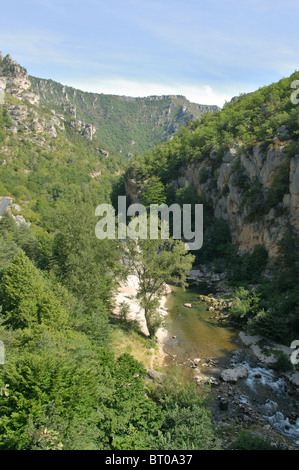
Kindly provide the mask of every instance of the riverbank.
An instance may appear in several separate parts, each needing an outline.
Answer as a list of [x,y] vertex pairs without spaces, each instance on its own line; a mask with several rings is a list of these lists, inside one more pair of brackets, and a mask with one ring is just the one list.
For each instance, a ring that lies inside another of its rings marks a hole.
[[[243,331],[232,334],[232,329],[221,330],[221,345],[215,344],[203,352],[203,357],[200,357],[201,365],[197,363],[205,380],[203,364],[207,367],[208,363],[215,359],[215,350],[219,347],[223,351],[229,352],[235,349],[248,349],[263,364],[270,367],[276,364],[277,358],[277,352],[279,351],[290,357],[293,351],[292,349],[283,345],[268,341],[259,336],[252,336]],[[135,324],[146,338],[150,337],[144,312],[139,303],[137,297],[139,282],[137,276],[129,275],[127,279],[121,283],[115,298],[115,306],[112,314]],[[179,339],[174,331],[169,331],[170,323],[164,320],[168,317],[167,302],[175,296],[175,288],[165,284],[164,291],[159,303],[158,313],[161,317],[162,322],[156,333],[156,350],[152,349],[152,356],[150,362],[150,368],[163,367],[166,358],[170,356],[172,358],[178,356],[169,352]],[[191,307],[191,316],[196,306],[193,302],[196,297],[207,304],[206,309],[211,313],[208,319],[212,322],[206,327],[196,333],[201,343],[203,337],[208,346],[214,343],[217,331],[217,320],[220,320],[220,326],[223,327],[223,320],[229,320],[229,315],[223,315],[218,311],[217,302],[220,306],[222,300],[228,308],[230,303],[218,297],[216,299],[198,294],[192,297],[190,288],[184,297],[179,297],[179,305],[169,302],[170,308],[180,311],[181,307],[185,310]],[[287,380],[299,391],[299,372],[295,371],[280,373]],[[194,334],[195,324],[189,324],[189,335]],[[218,376],[213,382],[217,382],[219,378],[219,367],[212,368]],[[196,347],[197,337],[193,337],[192,340]],[[183,360],[192,361],[193,357],[187,357]],[[212,357],[206,356],[210,348]],[[222,360],[222,366],[225,367],[225,356]],[[218,277],[214,276],[213,281],[219,281]],[[197,321],[195,316],[190,323]],[[200,353],[194,352],[196,358]],[[225,336],[225,331],[230,333]],[[195,275],[193,270],[191,277]],[[195,274],[198,278],[198,270]],[[200,313],[203,317],[203,311],[197,313]],[[208,318],[205,315],[206,324]],[[214,326],[212,331],[210,325]]]
[[[122,319],[135,326],[146,339],[150,337],[146,321],[144,310],[140,305],[137,296],[139,285],[138,277],[134,275],[129,275],[126,280],[121,283],[115,296],[114,303],[114,308],[112,314],[118,318]],[[165,357],[164,345],[168,334],[167,328],[166,330],[163,320],[167,315],[168,311],[166,305],[168,297],[171,293],[171,288],[165,282],[163,293],[159,301],[158,314],[160,315],[162,322],[155,335],[156,341],[155,347],[150,348],[150,353],[144,365],[149,369],[162,368]]]
[[[216,429],[223,435],[227,446],[233,442],[240,432],[247,431],[253,435],[263,437],[278,448],[299,450],[295,442],[297,438],[298,413],[297,374],[284,373],[271,369],[277,358],[274,352],[279,349],[288,355],[290,349],[272,343],[272,355],[269,343],[259,337],[252,337],[237,329],[229,320],[229,314],[221,315],[212,305],[214,297],[207,297],[202,301],[201,288],[182,289],[173,287],[173,294],[167,298],[168,315],[165,320],[168,334],[164,339],[164,372],[171,370],[185,380],[196,382],[200,387],[207,383],[211,383],[210,404]],[[225,382],[224,377],[232,377],[229,381]],[[238,376],[234,373],[241,370],[242,374]],[[222,303],[217,295],[219,305]]]
[[[275,365],[277,361],[277,357],[276,353],[279,352],[283,353],[285,356],[290,358],[292,353],[294,352],[294,349],[278,343],[272,341],[266,340],[260,336],[257,335],[253,336],[246,333],[242,331],[239,335],[241,341],[244,346],[250,349],[257,359],[262,363],[270,367]],[[298,394],[299,392],[299,372],[294,370],[295,371],[281,372],[279,373],[296,388]]]
[[[143,335],[144,347],[150,348],[145,356],[138,353],[137,348],[132,346],[132,355],[144,363],[149,375],[161,375],[161,371],[166,374],[171,371],[186,381],[195,381],[200,386],[208,382],[211,384],[210,399],[210,408],[212,412],[215,427],[224,438],[225,445],[229,446],[240,432],[245,430],[254,435],[262,436],[276,445],[285,449],[298,449],[298,445],[284,436],[296,432],[296,422],[298,418],[298,409],[294,395],[296,394],[296,382],[290,387],[280,380],[280,375],[271,371],[273,355],[269,354],[269,346],[258,337],[252,337],[237,329],[229,321],[229,314],[223,319],[217,310],[210,310],[212,303],[201,300],[200,288],[185,289],[176,287],[165,286],[165,292],[160,301],[159,310],[163,323],[156,333],[156,339],[150,342],[143,309],[141,309],[136,296],[138,289],[138,279],[130,275],[126,282],[121,285],[116,296],[114,315],[121,317],[123,305],[127,305],[126,320],[136,325]],[[224,381],[221,376],[223,370],[242,366],[248,371],[247,378],[238,380],[234,383]],[[272,388],[282,390],[285,395],[276,402],[276,396],[272,394]],[[239,354],[244,354],[245,360],[241,361]],[[139,332],[138,337],[140,342],[141,336]],[[284,373],[284,380],[288,379]],[[283,401],[283,408],[279,407]]]

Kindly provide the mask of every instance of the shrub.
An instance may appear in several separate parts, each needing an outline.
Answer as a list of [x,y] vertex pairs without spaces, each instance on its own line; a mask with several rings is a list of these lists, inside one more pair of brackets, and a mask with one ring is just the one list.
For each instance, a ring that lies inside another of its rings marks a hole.
[[258,311],[255,317],[251,319],[249,323],[249,327],[250,331],[254,334],[259,334],[263,336],[272,340],[280,342],[284,342],[288,335],[288,327],[283,316],[278,312],[272,308],[262,309]]
[[232,303],[232,307],[230,311],[233,318],[241,322],[246,322],[256,314],[260,300],[260,294],[253,290],[251,291],[243,287],[239,287],[235,292],[234,297]]
[[293,365],[288,355],[287,355],[282,351],[275,351],[275,356],[278,358],[273,366],[274,369],[281,372],[288,372],[293,370]]
[[242,431],[235,442],[230,445],[229,449],[232,450],[280,450],[278,447],[274,446],[269,442],[263,438],[259,436],[248,433],[249,432]]

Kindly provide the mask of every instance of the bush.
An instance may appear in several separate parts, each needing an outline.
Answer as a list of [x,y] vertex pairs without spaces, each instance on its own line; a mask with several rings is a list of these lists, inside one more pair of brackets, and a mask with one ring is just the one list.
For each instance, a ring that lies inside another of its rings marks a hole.
[[164,421],[158,439],[157,448],[163,450],[217,450],[221,444],[214,434],[211,418],[211,414],[206,407],[206,397],[204,391],[199,395],[195,385],[191,383],[183,385],[173,377],[168,377],[163,382],[161,386],[156,389],[156,398],[160,403],[164,411]]
[[44,351],[37,354],[25,354],[5,366],[0,375],[0,383],[9,384],[9,395],[0,397],[1,414],[0,423],[0,449],[26,450],[30,448],[30,439],[26,428],[31,419],[36,423],[44,412],[44,406],[53,402],[59,415],[69,419],[81,415],[83,422],[92,412],[97,403],[98,391],[98,381],[94,370],[89,367],[80,367],[76,361],[66,360]]
[[260,294],[253,290],[251,291],[243,287],[239,287],[235,292],[234,297],[232,303],[232,307],[230,311],[233,318],[238,321],[242,323],[247,322],[250,318],[254,317],[257,311],[260,300]]
[[49,325],[59,327],[68,325],[68,313],[57,299],[50,285],[40,270],[37,269],[21,249],[14,258],[7,269],[2,279],[0,294],[0,299],[3,309],[3,315],[7,324],[14,328],[22,328],[39,324]]
[[248,279],[252,282],[256,281],[266,267],[268,258],[268,253],[264,246],[255,246],[253,253],[246,256],[243,261],[245,270],[248,275]]
[[251,319],[249,323],[249,328],[252,334],[259,334],[274,341],[283,342],[287,339],[288,335],[288,327],[283,316],[272,308],[262,309],[258,311],[255,317]]
[[275,356],[278,358],[273,366],[274,369],[280,372],[288,372],[293,370],[293,365],[288,355],[287,355],[282,351],[275,351]]
[[249,432],[242,431],[235,442],[229,446],[229,450],[280,450],[279,448],[274,446],[263,438],[259,436],[248,433]]

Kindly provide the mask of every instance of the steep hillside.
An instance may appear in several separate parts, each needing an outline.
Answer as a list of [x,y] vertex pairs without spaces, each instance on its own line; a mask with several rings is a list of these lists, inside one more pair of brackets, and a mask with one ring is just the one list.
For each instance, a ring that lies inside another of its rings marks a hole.
[[247,95],[243,95],[226,104],[222,111],[203,116],[202,121],[195,121],[178,132],[175,139],[134,160],[127,174],[127,186],[133,197],[143,181],[153,176],[160,177],[167,193],[172,195],[182,191],[186,185],[192,187],[194,193],[201,197],[212,210],[214,216],[228,222],[233,242],[241,253],[252,252],[256,246],[263,245],[271,256],[277,256],[280,242],[289,229],[299,234],[299,148],[298,144],[299,126],[299,106],[292,103],[291,98],[292,90],[291,83],[299,77],[299,73],[294,73],[291,77]]
[[218,107],[202,106],[190,103],[182,96],[152,97],[142,99],[86,93],[62,85],[51,80],[44,80],[28,76],[27,70],[12,59],[10,55],[4,57],[0,54],[1,103],[0,110],[0,196],[12,196],[18,203],[25,200],[26,214],[28,218],[31,210],[39,210],[36,205],[51,204],[62,198],[68,199],[69,193],[84,184],[102,192],[104,180],[109,185],[123,170],[131,153],[153,148],[157,144],[172,137],[175,131],[193,117],[209,111],[213,112]]
[[[140,200],[147,205],[153,194],[153,188],[157,188],[154,203],[203,204],[204,220],[203,247],[196,252],[195,272],[202,273],[202,267],[215,270],[235,291],[231,312],[231,319],[249,332],[289,346],[299,333],[299,291],[298,287],[299,269],[299,106],[292,99],[294,80],[298,83],[299,73],[297,72],[290,77],[246,95],[240,96],[224,106],[222,111],[207,115],[179,131],[173,140],[140,157],[134,159],[124,178],[126,190],[132,201]],[[291,369],[289,358],[283,357],[283,367]],[[202,277],[198,277],[197,282],[202,282]]]
[[[118,182],[123,163],[126,159],[101,143],[94,133],[91,121],[72,120],[72,109],[62,112],[43,101],[31,85],[25,70],[8,56],[0,59],[0,93],[5,88],[5,95],[0,96],[0,196],[7,196],[0,199],[0,410],[0,450],[23,450],[149,450],[166,449],[170,440],[173,448],[180,449],[186,441],[195,449],[215,449],[219,447],[205,401],[192,386],[183,386],[173,380],[174,386],[156,387],[140,360],[137,350],[154,366],[157,348],[157,340],[148,338],[112,315],[119,281],[131,273],[122,261],[122,255],[118,240],[98,239],[95,235],[95,209],[98,204],[109,203],[113,182]],[[190,263],[184,264],[185,250],[178,247],[176,262],[170,250],[163,258],[164,272],[175,267],[174,279],[180,279],[190,270]],[[125,319],[127,302],[123,302],[121,316]],[[5,346],[5,364],[2,356]]]
[[111,149],[128,157],[138,154],[153,148],[157,145],[172,138],[178,129],[186,124],[190,119],[197,118],[207,112],[213,112],[219,109],[217,106],[199,105],[188,101],[185,97],[172,95],[166,96],[152,96],[144,98],[137,98],[84,92],[52,81],[29,76],[34,90],[39,94],[41,103],[50,107],[71,120],[74,126],[80,126],[80,121],[91,123],[93,127],[92,132]]
[[5,93],[3,100],[4,104],[0,106],[0,196],[11,196],[18,201],[22,201],[29,217],[29,208],[36,210],[36,203],[42,206],[43,201],[47,204],[51,204],[62,197],[68,198],[69,192],[82,186],[103,187],[103,180],[115,177],[121,172],[125,162],[125,158],[107,148],[97,137],[92,135],[92,125],[81,121],[79,125],[74,126],[67,116],[58,113],[41,100],[39,94],[33,89],[26,70],[8,55],[4,57],[0,56],[0,75]]

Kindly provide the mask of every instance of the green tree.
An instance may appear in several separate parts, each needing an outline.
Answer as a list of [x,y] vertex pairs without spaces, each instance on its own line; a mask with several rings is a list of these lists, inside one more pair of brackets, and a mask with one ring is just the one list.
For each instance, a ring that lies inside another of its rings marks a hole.
[[145,311],[145,316],[149,326],[150,334],[156,329],[155,325],[157,318],[155,314],[155,310],[157,306],[157,302],[161,297],[166,282],[183,285],[186,279],[186,276],[191,269],[194,260],[194,256],[186,251],[183,241],[178,240],[140,239],[130,241],[126,244],[124,254],[128,268],[128,272],[137,276],[139,281],[138,296],[141,305]]
[[166,193],[165,188],[159,177],[154,176],[149,179],[145,185],[143,190],[141,193],[140,198],[141,202],[145,207],[149,208],[151,204],[156,204],[158,205],[166,203]]
[[39,242],[35,235],[32,232],[28,226],[24,224],[20,224],[15,230],[14,235],[15,240],[17,244],[26,254],[32,261],[37,262],[39,255]]
[[243,287],[240,287],[235,291],[232,303],[232,307],[230,310],[231,315],[236,321],[245,323],[251,318],[255,316],[259,310],[260,300],[260,293],[253,290],[249,290]]
[[102,379],[100,389],[101,397],[98,410],[99,408],[100,419],[98,425],[100,432],[100,437],[105,449],[126,450],[137,450],[152,449],[154,444],[154,439],[157,435],[163,420],[163,410],[145,392],[144,379],[146,372],[143,366],[131,356],[126,353],[119,357],[116,362],[106,354],[104,365],[106,369]]
[[10,213],[6,211],[2,216],[0,220],[0,234],[5,236],[13,232],[17,227],[17,225],[15,221]]
[[101,304],[106,303],[110,300],[115,282],[116,273],[119,267],[117,263],[119,256],[119,252],[117,248],[117,242],[114,240],[99,240],[95,234],[95,228],[96,222],[94,212],[95,208],[90,204],[82,202],[74,202],[74,206],[63,206],[58,208],[54,223],[56,230],[53,252],[55,263],[55,270],[62,283],[74,293],[84,309],[90,313]]
[[158,449],[167,450],[215,450],[220,448],[220,440],[217,439],[212,426],[211,413],[207,408],[206,394],[204,390],[198,393],[195,384],[191,383],[184,385],[172,377],[168,377],[156,390],[154,394],[155,398],[162,407],[164,414],[164,420],[162,424],[157,442]]
[[28,427],[30,423],[40,424],[40,426],[35,426],[41,437],[45,428],[41,427],[41,420],[45,412],[45,406],[54,406],[59,420],[63,419],[69,426],[75,418],[81,417],[82,421],[86,420],[90,423],[99,398],[98,389],[99,377],[95,368],[79,364],[70,358],[66,360],[46,351],[37,353],[25,353],[5,366],[0,373],[0,382],[9,385],[9,391],[7,396],[0,396],[0,449],[28,450],[36,440],[30,434]]
[[36,268],[23,251],[20,251],[8,267],[2,279],[0,295],[0,301],[2,304],[2,312],[6,323],[16,328],[23,328],[37,324],[51,325],[56,327],[66,325],[68,321],[68,314],[57,299],[46,280],[40,271]]
[[12,260],[19,250],[18,246],[13,241],[9,240],[7,240],[7,238],[0,235],[0,276],[3,271],[7,268]]

